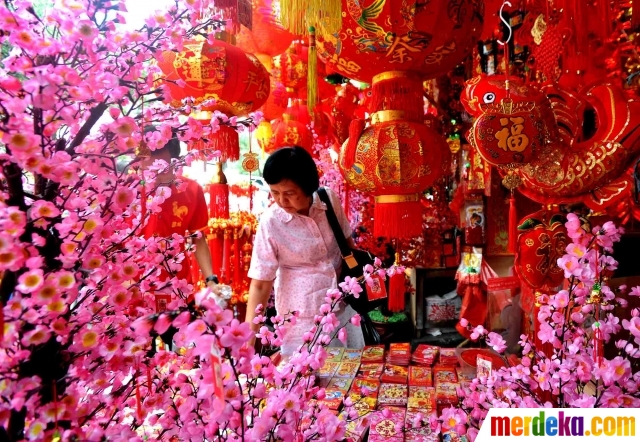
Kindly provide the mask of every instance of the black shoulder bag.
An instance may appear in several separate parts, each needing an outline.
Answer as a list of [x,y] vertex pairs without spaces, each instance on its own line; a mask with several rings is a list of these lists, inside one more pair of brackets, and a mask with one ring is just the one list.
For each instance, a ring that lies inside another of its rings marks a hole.
[[345,297],[345,302],[355,310],[361,317],[361,326],[365,340],[366,345],[375,345],[380,343],[381,339],[368,314],[372,310],[384,304],[387,300],[386,298],[369,301],[363,273],[363,267],[368,264],[374,265],[374,257],[368,252],[350,248],[337,218],[328,195],[324,188],[319,188],[317,192],[320,198],[327,206],[326,216],[331,227],[340,250],[343,261],[342,271],[338,278],[341,282],[347,275],[358,279],[363,289],[358,298],[351,295]]

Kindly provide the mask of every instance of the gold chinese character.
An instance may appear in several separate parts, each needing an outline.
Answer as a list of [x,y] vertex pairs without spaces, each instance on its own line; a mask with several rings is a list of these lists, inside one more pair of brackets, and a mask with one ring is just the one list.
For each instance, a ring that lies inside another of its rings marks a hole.
[[[505,151],[520,152],[524,151],[529,146],[529,139],[527,135],[522,133],[524,129],[524,117],[513,117],[511,118],[501,118],[500,123],[503,128],[495,134],[495,137],[498,141],[498,146]],[[511,128],[507,127],[510,121],[512,123]]]
[[386,52],[386,57],[392,56],[392,63],[404,63],[407,61],[411,61],[414,59],[408,55],[408,52],[419,52],[420,49],[412,46],[408,43],[408,39],[407,34],[403,36],[396,36]]

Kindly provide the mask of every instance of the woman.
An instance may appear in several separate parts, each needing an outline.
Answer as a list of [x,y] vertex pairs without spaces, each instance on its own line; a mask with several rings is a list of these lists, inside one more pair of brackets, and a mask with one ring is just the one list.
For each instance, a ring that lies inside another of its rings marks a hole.
[[[275,279],[275,303],[278,314],[283,315],[295,310],[300,313],[297,323],[286,332],[281,350],[282,356],[290,356],[302,343],[302,335],[313,328],[313,316],[319,314],[328,289],[336,288],[342,264],[342,260],[336,240],[326,216],[327,208],[316,193],[319,187],[319,177],[315,163],[309,153],[302,147],[281,148],[272,154],[264,164],[263,177],[269,187],[275,203],[262,215],[255,239],[251,264],[248,274],[251,279],[246,319],[257,332],[258,326],[252,323],[257,305],[266,305]],[[364,344],[361,329],[350,324],[349,320],[355,313],[349,306],[342,306],[337,314],[341,324],[347,324],[348,347],[361,348]],[[351,229],[338,197],[330,189],[326,189],[343,231],[352,247]]]

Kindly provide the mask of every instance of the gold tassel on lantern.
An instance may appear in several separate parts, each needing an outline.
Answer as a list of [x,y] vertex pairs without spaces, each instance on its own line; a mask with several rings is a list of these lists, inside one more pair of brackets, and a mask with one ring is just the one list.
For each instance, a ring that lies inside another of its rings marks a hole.
[[317,57],[315,37],[315,29],[312,25],[309,29],[309,38],[308,61],[307,90],[307,107],[310,114],[313,115],[315,107],[317,103],[317,91],[318,87],[317,68]]
[[305,35],[307,32],[305,21],[309,7],[309,0],[280,0],[280,20],[283,27],[296,35]]
[[295,35],[306,36],[309,31],[306,24],[308,22],[314,22],[318,24],[320,35],[330,35],[339,32],[342,26],[342,0],[280,0],[280,21],[283,27]]

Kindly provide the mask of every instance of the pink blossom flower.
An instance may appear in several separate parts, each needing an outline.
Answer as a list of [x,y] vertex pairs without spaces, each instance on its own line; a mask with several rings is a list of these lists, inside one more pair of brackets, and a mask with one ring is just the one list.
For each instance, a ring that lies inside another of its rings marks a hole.
[[338,332],[338,338],[345,346],[347,342],[347,332],[345,328],[343,326]]
[[359,314],[354,314],[350,319],[351,324],[352,324],[357,327],[359,327],[361,322],[361,318]]
[[506,342],[501,335],[493,332],[489,332],[487,336],[487,345],[493,348],[496,352],[501,353],[507,348]]
[[229,348],[236,348],[240,347],[250,339],[252,335],[252,333],[247,323],[240,323],[237,319],[233,319],[229,326],[223,327],[223,332],[219,339],[221,346]]
[[470,336],[471,339],[475,341],[476,340],[488,333],[487,330],[481,325],[477,325],[473,330]]
[[43,285],[44,281],[43,270],[41,269],[32,269],[22,274],[18,279],[18,284],[15,288],[23,293],[28,294],[33,292],[39,289]]

